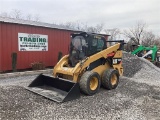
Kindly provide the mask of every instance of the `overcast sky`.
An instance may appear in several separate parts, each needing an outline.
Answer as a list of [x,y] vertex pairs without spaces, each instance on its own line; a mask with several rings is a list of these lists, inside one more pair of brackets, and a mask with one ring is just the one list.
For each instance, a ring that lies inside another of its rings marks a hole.
[[118,28],[122,29],[131,27],[135,25],[138,21],[142,21],[147,23],[148,27],[148,29],[150,29],[156,34],[160,34],[160,0],[0,0],[0,13],[5,12],[10,12],[14,9],[19,9],[22,13],[27,14],[39,14],[41,22],[53,23],[57,23],[72,22],[78,21],[81,22],[86,23],[89,25],[94,25],[102,23],[106,25],[104,26],[109,29],[114,28]]

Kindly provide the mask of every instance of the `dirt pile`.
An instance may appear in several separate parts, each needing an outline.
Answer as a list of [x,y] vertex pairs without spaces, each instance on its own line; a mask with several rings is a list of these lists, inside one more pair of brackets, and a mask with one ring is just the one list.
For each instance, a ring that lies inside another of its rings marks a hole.
[[139,59],[142,61],[144,61],[142,67],[140,71],[136,73],[133,77],[137,82],[146,83],[150,85],[160,86],[160,74],[159,76],[160,72],[160,68],[159,68],[155,66],[150,62],[145,59],[141,58]]
[[138,57],[125,52],[123,55],[123,62],[124,72],[124,76],[129,77],[134,79],[134,81],[144,83],[150,84],[151,85],[160,86],[160,75],[159,77],[160,72],[160,68],[156,67],[154,64],[143,58],[140,58]]
[[[136,74],[140,72],[141,73],[140,71],[142,70],[147,74],[151,75],[152,73],[152,75],[155,74],[153,75],[157,74],[157,72],[160,72],[160,68],[156,67],[154,64],[143,58],[140,58],[134,55],[129,54],[131,53],[124,52],[123,55],[123,59],[122,57],[123,62],[124,74],[124,76],[128,77],[132,77]],[[154,76],[156,77],[158,75]]]
[[142,61],[136,56],[129,54],[131,53],[124,52],[123,55],[122,61],[124,72],[123,76],[129,77],[133,77],[140,69],[141,71],[141,69],[143,66],[143,61]]

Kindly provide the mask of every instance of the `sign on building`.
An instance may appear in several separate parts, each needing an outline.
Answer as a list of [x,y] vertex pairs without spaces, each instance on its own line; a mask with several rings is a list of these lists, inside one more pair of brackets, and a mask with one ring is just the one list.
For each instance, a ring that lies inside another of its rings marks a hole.
[[19,51],[48,51],[48,35],[34,34],[22,33],[18,33],[18,41]]

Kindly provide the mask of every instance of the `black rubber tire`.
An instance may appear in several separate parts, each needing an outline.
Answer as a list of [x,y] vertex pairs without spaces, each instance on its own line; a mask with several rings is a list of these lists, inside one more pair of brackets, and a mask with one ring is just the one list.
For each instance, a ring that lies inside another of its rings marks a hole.
[[[79,83],[80,87],[80,90],[84,93],[88,95],[92,95],[98,92],[100,88],[101,83],[99,74],[95,72],[91,71],[86,71],[82,76]],[[98,80],[98,84],[95,90],[91,90],[90,86],[90,82],[95,76]]]
[[[108,69],[104,71],[102,75],[102,81],[101,79],[102,85],[103,87],[109,90],[114,89],[118,86],[119,80],[119,74],[117,70],[113,69]],[[111,80],[113,75],[116,75],[117,79],[114,85],[112,84],[112,80]]]

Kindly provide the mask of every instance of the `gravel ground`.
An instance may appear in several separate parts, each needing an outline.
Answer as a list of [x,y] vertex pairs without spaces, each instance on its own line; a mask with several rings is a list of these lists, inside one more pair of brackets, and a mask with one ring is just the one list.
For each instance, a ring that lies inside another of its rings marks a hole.
[[120,78],[120,82],[116,90],[108,90],[101,88],[99,92],[93,96],[88,96],[81,94],[80,99],[75,100],[63,103],[57,103],[49,100],[43,97],[30,92],[24,89],[23,87],[28,85],[36,76],[36,75],[11,78],[4,79],[0,79],[0,120],[46,120],[67,119],[65,120],[74,119],[91,119],[104,120],[104,119],[113,120],[160,120],[160,92],[159,77],[158,72],[159,74],[159,68],[154,67],[152,64],[147,61],[125,53],[123,60],[124,72],[124,76]]

